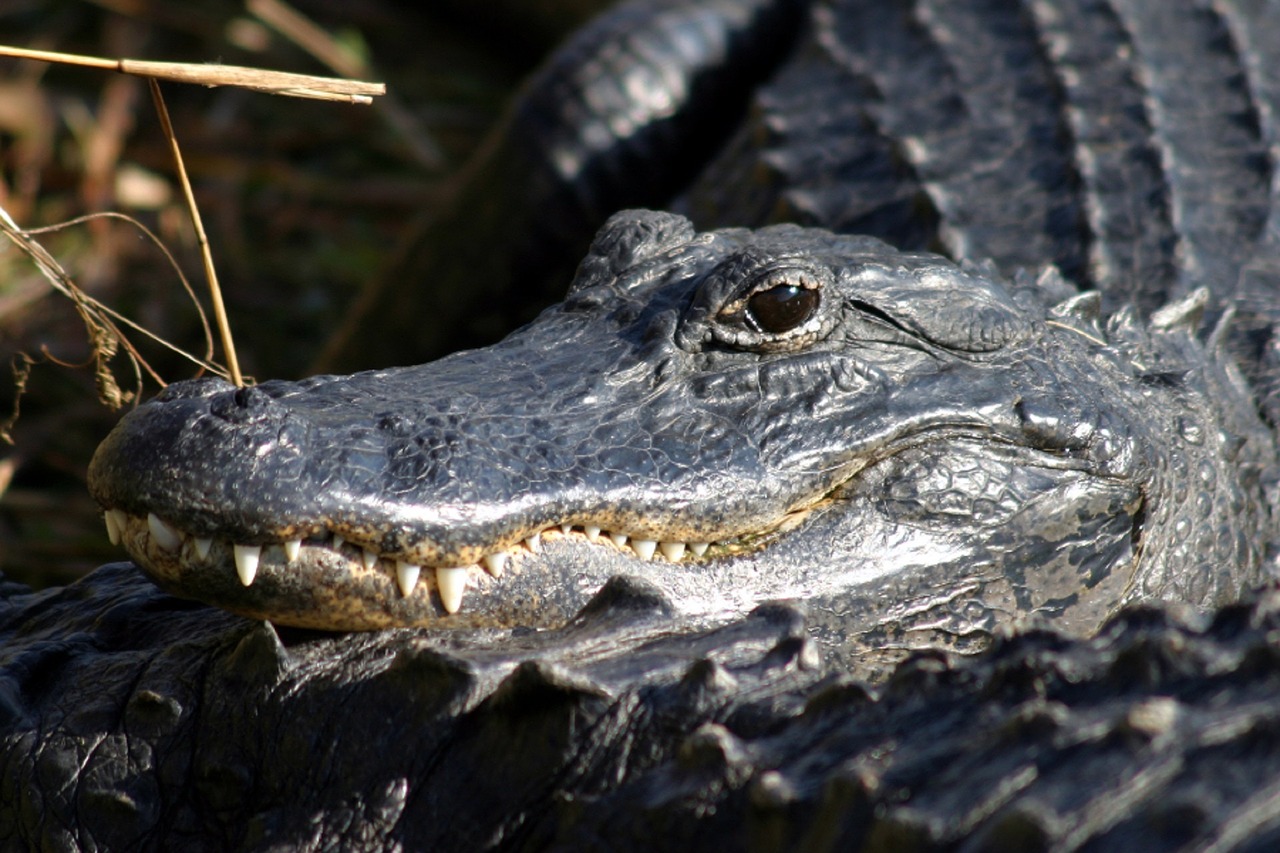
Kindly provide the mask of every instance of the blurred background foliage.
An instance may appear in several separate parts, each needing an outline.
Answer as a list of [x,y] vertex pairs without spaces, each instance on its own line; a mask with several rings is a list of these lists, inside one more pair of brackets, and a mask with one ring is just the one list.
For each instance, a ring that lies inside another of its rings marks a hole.
[[[433,203],[500,114],[503,103],[542,54],[590,12],[594,0],[494,0],[486,3],[311,0],[203,0],[187,3],[139,0],[6,0],[0,3],[0,44],[117,58],[226,63],[313,74],[334,75],[334,65],[387,83],[390,96],[372,108],[283,98],[245,91],[164,84],[163,90],[213,250],[244,373],[259,379],[304,376],[332,329],[401,238],[407,222]],[[129,214],[157,233],[207,303],[193,232],[144,80],[108,72],[0,58],[0,204],[22,228],[38,228],[103,210]],[[95,446],[119,416],[97,401],[84,328],[68,300],[54,293],[29,259],[5,241],[0,245],[0,357],[5,366],[22,352],[40,362],[31,373],[11,444],[0,445],[0,569],[7,577],[37,586],[65,582],[123,554],[108,546],[99,511],[85,491],[84,470]],[[179,346],[201,355],[206,349],[197,315],[164,255],[128,223],[102,218],[38,237],[83,290]],[[143,345],[144,355],[166,381],[189,377],[194,368],[158,347]],[[0,419],[13,412],[13,380],[0,369]],[[132,387],[126,361],[116,358],[121,385]],[[143,398],[159,390],[148,382]]]

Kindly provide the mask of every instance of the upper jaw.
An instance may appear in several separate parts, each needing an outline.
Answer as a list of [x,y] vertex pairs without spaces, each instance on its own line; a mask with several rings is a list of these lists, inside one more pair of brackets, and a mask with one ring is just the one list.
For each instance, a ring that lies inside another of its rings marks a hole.
[[[461,610],[480,620],[507,618],[536,623],[541,616],[509,614],[512,570],[524,565],[543,577],[537,599],[552,599],[557,562],[543,553],[543,544],[589,546],[592,565],[602,568],[597,586],[619,571],[686,571],[742,536],[778,526],[784,510],[737,517],[724,507],[752,502],[734,494],[733,483],[759,482],[711,464],[714,474],[684,478],[656,469],[648,481],[638,479],[636,466],[610,466],[611,458],[562,453],[569,421],[551,429],[545,444],[523,442],[524,456],[483,454],[467,446],[433,466],[424,464],[439,447],[471,441],[449,417],[422,431],[433,417],[420,413],[393,416],[376,405],[364,424],[340,424],[340,436],[331,429],[332,410],[321,383],[277,384],[237,390],[217,381],[182,383],[126,417],[99,449],[90,468],[91,490],[105,509],[108,531],[163,587],[234,610],[291,624],[352,628],[431,623]],[[487,415],[472,422],[473,431],[505,446],[499,417]],[[375,386],[397,381],[390,371],[364,377]],[[466,595],[469,591],[490,590],[501,577],[503,596]],[[581,432],[622,453],[592,425]],[[668,449],[669,458],[692,457],[697,448]],[[559,463],[567,457],[580,463],[570,476]],[[366,396],[357,380],[348,392]],[[582,586],[584,573],[567,582]]]

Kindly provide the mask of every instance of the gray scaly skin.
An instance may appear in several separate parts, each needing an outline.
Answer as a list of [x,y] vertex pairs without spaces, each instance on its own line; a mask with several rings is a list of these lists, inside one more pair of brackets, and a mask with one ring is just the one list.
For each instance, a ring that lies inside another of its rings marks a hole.
[[[1194,339],[1204,293],[1164,310],[1147,329],[1127,311],[1099,324],[1092,295],[1047,308],[1034,281],[1006,286],[987,268],[962,268],[934,255],[901,253],[873,240],[790,226],[696,234],[686,219],[668,214],[624,211],[601,230],[564,302],[500,344],[419,366],[236,390],[216,380],[178,385],[126,417],[94,457],[90,483],[132,556],[166,589],[276,623],[348,630],[403,625],[454,627],[563,624],[611,575],[636,574],[657,585],[683,612],[724,618],[776,598],[806,600],[829,644],[853,654],[892,634],[900,645],[933,644],[940,633],[971,645],[1016,617],[1042,615],[1089,634],[1122,602],[1146,597],[1221,604],[1259,581],[1268,522],[1260,476],[1275,450],[1238,379],[1220,356]],[[245,572],[244,547],[261,548],[252,579]],[[450,576],[461,571],[467,593],[450,600]]]
[[1274,589],[1253,604],[1228,606],[1211,618],[1172,618],[1167,609],[1127,609],[1087,642],[1040,630],[1005,639],[977,658],[919,654],[878,689],[827,672],[797,610],[775,604],[721,629],[698,629],[642,585],[615,581],[566,630],[494,633],[483,640],[405,630],[335,635],[280,629],[165,595],[128,564],[117,563],[65,589],[28,594],[7,590],[0,607],[0,842],[5,850],[572,851],[720,850],[727,851],[945,850],[1272,851],[1280,838],[1277,692],[1280,688],[1280,596]]
[[[0,847],[63,849],[1027,849],[1274,849],[1276,837],[1276,593],[1183,622],[1172,603],[1123,610],[1087,641],[1039,629],[1003,638],[999,622],[1040,613],[1070,633],[1089,632],[1128,596],[1220,600],[1269,571],[1274,448],[1254,409],[1277,416],[1275,144],[1280,113],[1280,16],[1264,1],[1027,3],[854,0],[815,4],[803,39],[755,98],[728,146],[676,203],[706,236],[667,215],[625,214],[599,237],[568,301],[498,347],[399,371],[234,391],[210,382],[179,386],[128,420],[103,448],[94,477],[116,532],[146,565],[211,598],[338,616],[412,609],[454,629],[334,634],[279,627],[164,594],[129,564],[108,566],[65,590],[0,592]],[[563,155],[617,122],[573,122],[597,104],[634,116],[613,76],[584,72],[570,89],[564,134],[526,133]],[[591,174],[645,174],[663,164],[642,145],[619,158],[552,157],[569,195],[605,211],[640,202],[592,193]],[[447,609],[428,570],[406,596],[391,556],[469,561],[498,546],[514,552],[499,579],[473,568],[464,596],[446,572]],[[720,538],[700,557],[640,560],[632,548],[587,540],[591,518],[615,533]],[[660,51],[584,38],[586,68],[626,70],[627,62],[701,41],[667,19]],[[494,511],[441,527],[395,501],[434,470],[437,496]],[[546,223],[566,223],[539,167],[506,171],[498,185]],[[849,673],[876,675],[908,645],[969,649],[992,642],[975,659],[921,652],[875,689],[850,682]],[[289,570],[287,548],[266,546],[251,586],[239,581],[230,548],[308,536]],[[353,343],[412,342],[378,323],[421,321],[393,302]],[[816,309],[791,332],[753,328],[748,313],[806,314],[807,289],[821,290]],[[903,251],[815,230],[720,231],[782,220],[882,237]],[[812,582],[815,597],[730,618],[726,611]],[[683,445],[763,476],[729,479],[673,453]],[[734,287],[778,289],[755,275],[782,268],[782,292],[736,305]],[[832,440],[826,426],[872,402],[859,420],[851,445]],[[474,259],[508,244],[501,215],[487,223]],[[602,393],[632,397],[589,421],[582,407]],[[465,302],[469,259],[440,280]],[[720,428],[668,433],[661,413]],[[562,628],[501,627],[497,622],[570,617]],[[519,537],[558,521],[575,526],[526,546]],[[469,310],[426,311],[471,334]],[[678,9],[703,24],[733,2]],[[941,283],[957,283],[965,304],[936,306]],[[429,412],[410,422],[397,381]],[[504,404],[470,394],[477,384],[500,390]],[[539,407],[535,397],[551,387],[562,407]],[[834,468],[804,453],[847,453]],[[334,557],[325,531],[351,536]],[[486,276],[480,300],[509,285]],[[576,470],[591,488],[565,486]]]

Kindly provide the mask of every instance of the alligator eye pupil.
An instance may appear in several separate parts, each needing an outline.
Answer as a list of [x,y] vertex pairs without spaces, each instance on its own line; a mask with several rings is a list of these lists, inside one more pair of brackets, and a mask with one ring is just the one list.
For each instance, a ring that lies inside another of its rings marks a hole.
[[777,334],[789,331],[801,325],[812,317],[818,306],[819,297],[816,290],[793,285],[780,285],[753,294],[747,301],[747,309],[760,331]]

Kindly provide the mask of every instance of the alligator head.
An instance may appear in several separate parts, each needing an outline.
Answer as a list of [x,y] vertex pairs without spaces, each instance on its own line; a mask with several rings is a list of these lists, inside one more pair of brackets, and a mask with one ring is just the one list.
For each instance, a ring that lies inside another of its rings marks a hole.
[[178,383],[124,418],[93,458],[89,480],[112,534],[162,587],[248,615],[312,627],[553,625],[565,621],[612,575],[643,575],[689,612],[737,613],[767,599],[805,599],[843,642],[894,642],[913,632],[964,639],[1020,614],[1045,613],[1091,630],[1124,599],[1156,594],[1207,602],[1233,595],[1259,573],[1260,464],[1267,437],[1229,373],[1186,329],[1195,301],[1168,310],[1146,329],[1126,313],[1100,326],[1088,294],[1049,308],[1033,280],[1003,283],[989,270],[894,250],[879,241],[790,226],[696,234],[687,220],[667,213],[618,213],[599,233],[564,301],[497,345],[417,366],[236,389],[216,379]]

